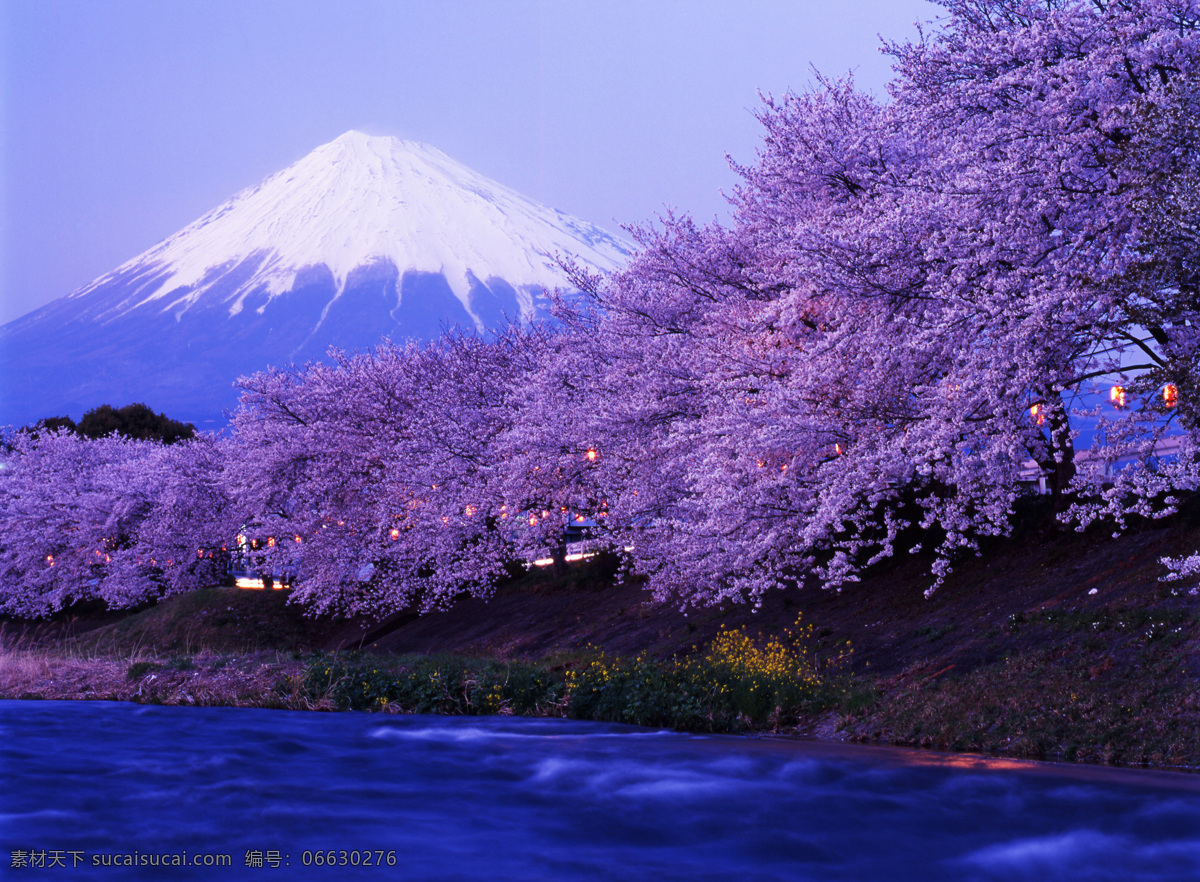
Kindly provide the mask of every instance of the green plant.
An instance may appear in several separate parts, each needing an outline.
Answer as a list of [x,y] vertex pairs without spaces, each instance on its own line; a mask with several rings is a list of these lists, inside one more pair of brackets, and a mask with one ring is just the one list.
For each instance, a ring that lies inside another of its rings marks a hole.
[[340,708],[355,709],[379,708],[391,705],[408,712],[453,714],[540,713],[558,704],[562,696],[562,679],[550,672],[530,665],[473,659],[449,655],[433,656],[409,656],[395,660],[366,655],[351,654],[343,656],[321,656],[308,666],[301,687],[310,698],[327,698]]
[[[651,660],[643,654],[631,659],[598,655],[578,670],[567,671],[568,713],[573,717],[708,731],[740,731],[748,728],[794,724],[802,715],[836,704],[850,687],[849,679],[825,676],[803,647],[813,634],[797,622],[798,629],[760,645],[740,629],[720,631],[707,655],[667,661]],[[846,643],[831,662],[836,666],[845,661],[852,650]]]
[[126,675],[128,680],[133,681],[141,678],[151,671],[161,670],[162,666],[154,661],[140,660],[130,664]]

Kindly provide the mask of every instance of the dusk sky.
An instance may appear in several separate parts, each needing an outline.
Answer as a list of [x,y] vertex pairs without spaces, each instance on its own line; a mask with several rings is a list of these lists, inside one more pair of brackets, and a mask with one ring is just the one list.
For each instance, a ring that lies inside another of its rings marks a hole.
[[728,217],[722,194],[737,184],[725,158],[751,163],[759,140],[758,90],[778,94],[811,86],[815,70],[834,78],[852,71],[859,86],[883,96],[892,59],[880,53],[881,40],[915,39],[915,21],[931,22],[941,10],[927,0],[801,0],[541,2],[321,2],[317,0],[104,0],[0,0],[0,324],[74,290],[145,250],[236,193],[350,129],[424,141],[481,173],[549,205],[618,232],[622,224],[651,221],[667,207],[706,220]]

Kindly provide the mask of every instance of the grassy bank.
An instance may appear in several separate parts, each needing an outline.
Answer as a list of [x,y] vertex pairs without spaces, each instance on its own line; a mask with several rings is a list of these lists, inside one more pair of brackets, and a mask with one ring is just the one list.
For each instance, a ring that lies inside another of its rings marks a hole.
[[807,628],[761,645],[740,629],[722,631],[707,654],[668,659],[612,656],[591,648],[581,655],[533,662],[459,656],[452,654],[391,656],[353,651],[310,653],[254,651],[241,654],[211,651],[162,654],[140,651],[121,657],[73,648],[10,648],[0,653],[0,698],[122,700],[156,704],[221,705],[313,710],[367,710],[388,713],[558,716],[709,732],[792,731],[826,709],[848,705],[861,686],[842,670],[843,654],[819,664],[808,656],[804,643],[812,632]]
[[1031,645],[998,662],[960,673],[920,664],[897,682],[880,684],[881,696],[865,714],[845,721],[845,730],[864,740],[940,749],[1083,762],[1200,769],[1200,694],[1197,690],[1197,642],[1200,630],[1196,613],[1173,605],[1157,604],[1149,607],[1104,608],[1071,614],[1055,611],[1040,614],[1035,621],[1011,621],[1007,628],[1013,638],[1023,631],[1036,632]]
[[923,598],[929,579],[920,559],[894,563],[839,593],[809,585],[766,595],[760,608],[731,604],[681,613],[675,603],[655,603],[636,582],[616,583],[601,569],[575,566],[564,580],[540,570],[500,586],[490,601],[465,598],[450,609],[420,616],[405,611],[379,622],[310,619],[288,603],[286,593],[206,589],[125,614],[75,608],[47,622],[0,622],[0,697],[99,698],[180,704],[223,704],[305,709],[371,708],[385,712],[498,713],[562,715],[701,731],[780,732],[1023,757],[1175,767],[1200,767],[1200,599],[1189,584],[1161,583],[1159,557],[1184,553],[1200,544],[1200,515],[1195,511],[1168,524],[1150,524],[1116,540],[1102,530],[1079,536],[1033,519],[1011,541],[992,544],[981,558],[964,560],[931,600]]
[[1190,668],[1197,622],[1177,616],[1146,619],[1141,613],[1108,619],[1130,646],[1116,653],[1118,640],[1083,622],[1056,625],[1076,638],[1048,648],[1025,651],[963,673],[922,662],[892,678],[851,673],[848,651],[816,660],[808,655],[814,632],[805,628],[803,639],[757,641],[742,629],[722,631],[705,653],[667,659],[617,656],[593,649],[570,656],[533,661],[442,654],[392,656],[359,651],[287,652],[270,650],[111,654],[76,648],[11,648],[0,651],[0,698],[120,700],[154,704],[261,707],[304,710],[368,710],[385,713],[502,714],[569,717],[707,732],[802,734],[1015,757],[1176,768],[1200,767],[1200,700]]
[[345,709],[411,713],[548,715],[708,732],[791,731],[830,709],[850,706],[861,691],[861,684],[840,670],[840,657],[817,664],[794,635],[760,645],[740,629],[722,632],[706,654],[662,660],[641,655],[632,658],[612,656],[596,651],[565,659],[535,663],[444,655],[391,658],[355,653],[317,657],[307,666],[299,693],[310,702]]

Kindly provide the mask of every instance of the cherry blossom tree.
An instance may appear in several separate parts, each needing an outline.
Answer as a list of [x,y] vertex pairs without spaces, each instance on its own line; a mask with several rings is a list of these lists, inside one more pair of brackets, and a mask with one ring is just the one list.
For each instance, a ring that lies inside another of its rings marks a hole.
[[226,568],[221,546],[231,538],[228,500],[221,488],[221,455],[214,439],[202,438],[170,446],[115,436],[89,440],[64,431],[13,435],[0,470],[0,511],[4,525],[0,556],[0,611],[28,617],[46,615],[80,600],[101,599],[113,608],[133,606],[164,595],[212,585],[221,579]]
[[244,521],[269,544],[271,557],[298,568],[295,598],[315,612],[381,614],[411,605],[428,610],[466,592],[485,596],[509,565],[522,524],[504,498],[493,442],[517,417],[508,400],[513,381],[520,369],[520,330],[496,340],[453,334],[427,346],[384,344],[370,354],[333,354],[331,363],[267,372],[242,380],[243,399],[236,417],[230,487]]
[[[590,357],[605,375],[561,422],[581,428],[573,444],[601,443],[612,525],[658,593],[693,600],[750,596],[811,573],[834,585],[897,549],[898,536],[920,533],[936,552],[935,583],[980,536],[1006,532],[1025,462],[1037,462],[1064,510],[1070,493],[1099,493],[1110,476],[1091,471],[1079,481],[1074,438],[1081,424],[1073,401],[1101,378],[1122,388],[1124,412],[1105,422],[1090,463],[1151,451],[1167,417],[1195,426],[1179,395],[1195,375],[1195,214],[1186,197],[1196,170],[1196,11],[1193,3],[1149,0],[1121,4],[948,2],[944,27],[913,45],[891,47],[898,65],[890,103],[880,104],[846,83],[825,82],[813,93],[766,100],[761,116],[767,135],[757,163],[745,168],[728,230],[668,216],[659,230],[640,230],[641,253],[626,271],[607,278],[576,277],[596,302]],[[1192,469],[1186,449],[1177,469],[1141,468],[1143,488],[1186,487]]]

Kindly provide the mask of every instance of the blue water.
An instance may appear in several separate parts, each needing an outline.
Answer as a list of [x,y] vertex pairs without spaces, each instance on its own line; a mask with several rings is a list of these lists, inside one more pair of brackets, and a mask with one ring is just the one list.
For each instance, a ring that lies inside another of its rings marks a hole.
[[[423,879],[1090,880],[1192,880],[1200,878],[1200,779],[1191,776],[994,761],[877,748],[686,735],[564,720],[325,714],[246,709],[153,707],[101,702],[0,702],[0,876],[11,879]],[[229,855],[227,867],[105,866],[121,860],[174,859],[186,852],[186,861]],[[13,867],[30,855],[47,863],[57,854],[64,868]],[[331,849],[336,867],[315,865]]]

